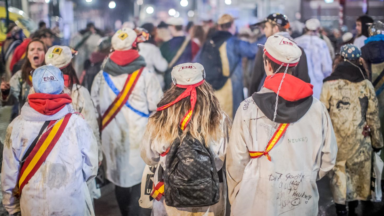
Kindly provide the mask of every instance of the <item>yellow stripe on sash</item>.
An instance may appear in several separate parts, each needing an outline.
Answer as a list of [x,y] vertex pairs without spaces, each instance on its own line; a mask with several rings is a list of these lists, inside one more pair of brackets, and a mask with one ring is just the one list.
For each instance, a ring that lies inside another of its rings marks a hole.
[[141,70],[138,70],[133,73],[132,74],[128,82],[126,88],[125,86],[124,91],[121,96],[106,115],[105,116],[102,121],[102,125],[104,125],[110,120],[113,115],[118,109],[121,105],[132,87],[140,71]]
[[274,137],[273,138],[273,139],[269,145],[268,146],[266,150],[266,152],[269,152],[274,146],[283,134],[284,131],[288,124],[281,124],[281,126]]
[[24,181],[35,166],[38,162],[49,146],[52,142],[53,139],[56,135],[64,120],[64,118],[62,118],[54,125],[51,131],[31,161],[23,173],[19,181],[19,186],[21,186]]
[[192,113],[192,110],[190,111],[189,112],[183,120],[181,124],[181,130],[184,130],[186,125],[186,124],[191,117]]

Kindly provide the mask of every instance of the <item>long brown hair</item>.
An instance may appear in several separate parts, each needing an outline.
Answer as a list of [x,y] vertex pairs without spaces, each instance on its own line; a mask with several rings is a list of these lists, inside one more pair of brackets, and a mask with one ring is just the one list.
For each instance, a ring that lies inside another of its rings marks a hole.
[[[177,138],[183,139],[186,135],[188,133],[194,138],[199,140],[207,145],[208,145],[210,140],[218,140],[223,136],[222,121],[224,112],[221,109],[218,99],[214,96],[212,87],[205,81],[202,85],[196,87],[197,97],[197,101],[193,113],[192,118],[185,130],[179,134],[179,128],[180,122],[185,114],[190,110],[190,97],[186,97],[172,106],[164,110],[156,112],[152,117],[150,117],[145,136],[149,136],[151,140],[157,140],[157,143],[166,143],[171,144]],[[164,95],[163,99],[159,102],[158,107],[160,107],[172,102],[181,94],[185,91],[185,89],[172,86]]]
[[79,84],[79,81],[77,76],[76,73],[75,69],[73,67],[72,63],[69,63],[66,67],[61,69],[61,70],[64,75],[68,75],[69,77],[69,86],[68,86],[71,91],[72,91],[72,87],[74,83],[75,83]]
[[192,33],[192,38],[196,38],[200,41],[200,45],[201,47],[204,43],[206,38],[205,37],[205,33],[203,27],[200,25],[196,25],[191,28],[193,28]]
[[[21,71],[22,75],[21,73],[22,78],[24,81],[29,80],[29,76],[31,72],[31,71],[35,70],[32,67],[30,62],[28,58],[29,50],[30,45],[35,42],[39,42],[43,45],[45,54],[47,51],[47,49],[44,43],[39,39],[32,39],[34,40],[30,41],[27,47],[25,58],[26,59],[23,65],[22,66]],[[42,64],[43,65],[45,65],[45,57]]]

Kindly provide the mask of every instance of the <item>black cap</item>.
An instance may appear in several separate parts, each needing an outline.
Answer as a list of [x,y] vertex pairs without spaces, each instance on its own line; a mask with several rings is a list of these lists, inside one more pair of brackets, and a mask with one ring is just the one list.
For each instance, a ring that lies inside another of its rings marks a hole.
[[286,29],[288,29],[290,26],[290,24],[286,15],[278,13],[274,13],[272,14],[271,14],[261,22],[252,25],[249,27],[254,27],[258,26],[267,22],[271,22],[271,23],[279,25]]

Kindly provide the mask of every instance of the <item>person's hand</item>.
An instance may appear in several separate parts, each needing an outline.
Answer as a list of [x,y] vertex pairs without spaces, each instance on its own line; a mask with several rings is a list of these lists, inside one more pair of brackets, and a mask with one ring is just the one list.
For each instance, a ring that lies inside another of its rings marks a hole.
[[2,82],[1,83],[1,91],[4,91],[2,92],[9,90],[10,88],[10,83],[5,81],[4,81]]
[[367,137],[371,135],[371,127],[370,129],[369,125],[365,125],[363,129],[362,135],[363,133],[364,137]]

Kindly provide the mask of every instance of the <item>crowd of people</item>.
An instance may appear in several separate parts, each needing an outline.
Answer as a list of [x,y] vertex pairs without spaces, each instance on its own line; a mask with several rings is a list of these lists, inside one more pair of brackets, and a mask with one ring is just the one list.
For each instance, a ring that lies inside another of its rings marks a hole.
[[317,18],[307,20],[302,31],[294,31],[285,14],[273,13],[260,22],[238,31],[233,17],[226,13],[215,23],[210,20],[199,25],[174,17],[158,24],[148,23],[135,27],[124,26],[112,34],[104,34],[91,23],[83,30],[74,36],[69,46],[55,45],[55,33],[41,23],[40,29],[26,39],[15,23],[10,25],[1,51],[0,136],[2,153],[1,186],[3,207],[11,215],[95,215],[93,200],[101,196],[95,180],[99,167],[104,161],[106,178],[115,186],[115,195],[122,215],[202,215],[268,215],[317,215],[319,196],[316,181],[328,175],[337,215],[344,216],[355,212],[359,201],[382,201],[383,146],[384,100],[384,24],[366,15],[356,18],[356,35],[335,30],[333,36],[328,35]]

